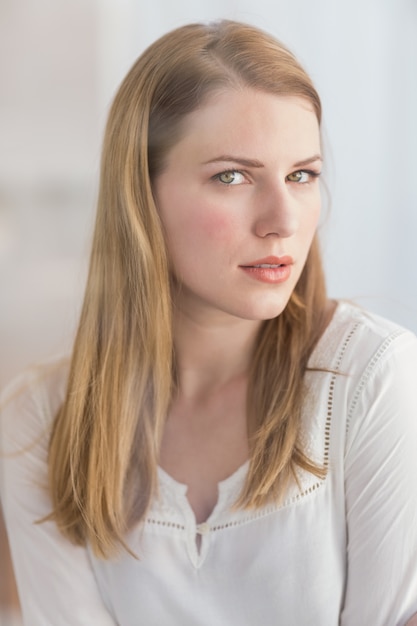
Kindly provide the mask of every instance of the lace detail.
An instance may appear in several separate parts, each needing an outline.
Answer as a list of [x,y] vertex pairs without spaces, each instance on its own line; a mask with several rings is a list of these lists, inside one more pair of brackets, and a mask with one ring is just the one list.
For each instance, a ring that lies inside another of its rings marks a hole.
[[145,522],[147,524],[155,525],[158,526],[165,527],[182,530],[185,530],[185,526],[182,524],[177,523],[165,520],[151,518],[147,518]]
[[377,363],[392,343],[404,332],[403,329],[399,329],[398,331],[386,338],[386,339],[382,344],[369,363],[363,375],[357,388],[349,409],[346,421],[346,433],[349,432],[351,420],[363,390],[367,383]]
[[[329,469],[331,428],[334,408],[335,385],[339,376],[343,376],[342,363],[348,347],[360,324],[356,322],[347,334],[339,348],[334,364],[329,371],[309,372],[307,376],[307,397],[306,408],[303,412],[303,430],[302,437],[305,441],[305,449],[311,458],[316,459],[324,468]],[[248,466],[248,462],[229,478],[219,483],[219,500],[212,514],[204,524],[204,535],[233,528],[262,518],[301,501],[317,492],[327,480],[321,479],[306,471],[300,470],[298,477],[299,484],[291,485],[286,498],[280,503],[267,505],[255,511],[235,510],[233,506],[243,485]],[[186,496],[187,486],[177,482],[161,470],[160,477],[160,497],[154,504],[146,521],[148,526],[175,530],[195,534],[199,531]],[[327,406],[325,420],[322,413],[309,411],[309,406]],[[327,392],[325,385],[317,385],[317,376],[330,376]],[[328,396],[321,404],[319,398],[314,398],[317,388]],[[325,359],[328,364],[330,359]]]

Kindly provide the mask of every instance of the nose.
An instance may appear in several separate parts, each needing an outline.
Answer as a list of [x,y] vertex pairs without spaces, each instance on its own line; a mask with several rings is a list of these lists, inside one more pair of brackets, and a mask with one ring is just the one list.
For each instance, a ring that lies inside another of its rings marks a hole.
[[295,200],[292,196],[291,191],[286,187],[285,182],[281,184],[269,185],[259,193],[255,210],[255,232],[257,236],[263,238],[272,235],[284,238],[291,237],[297,231],[299,224],[299,218]]

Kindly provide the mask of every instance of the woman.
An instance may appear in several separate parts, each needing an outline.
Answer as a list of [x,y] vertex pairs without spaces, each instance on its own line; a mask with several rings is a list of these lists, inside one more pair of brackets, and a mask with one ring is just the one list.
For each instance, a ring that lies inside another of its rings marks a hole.
[[97,219],[86,296],[71,361],[52,364],[28,374],[9,391],[3,419],[4,446],[2,498],[25,619],[28,624],[211,625],[383,625],[404,624],[417,609],[417,496],[408,485],[416,472],[417,402],[414,392],[417,340],[410,332],[346,303],[327,300],[316,233],[320,210],[321,105],[313,84],[293,56],[270,36],[250,26],[226,21],[214,24],[185,26],[164,36],[144,52],[123,82],[110,113],[104,144]]

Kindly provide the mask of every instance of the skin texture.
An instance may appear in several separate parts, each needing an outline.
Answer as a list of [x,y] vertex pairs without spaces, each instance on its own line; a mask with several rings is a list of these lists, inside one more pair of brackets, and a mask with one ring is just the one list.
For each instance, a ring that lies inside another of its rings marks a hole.
[[[186,118],[182,137],[169,153],[165,167],[154,183],[155,197],[164,228],[174,281],[174,333],[178,386],[167,419],[162,443],[160,464],[172,477],[188,486],[187,496],[198,522],[206,520],[217,500],[217,483],[233,473],[248,457],[246,422],[247,373],[256,334],[262,321],[279,315],[285,307],[302,271],[320,214],[320,192],[318,179],[304,170],[319,174],[321,166],[319,129],[316,117],[309,103],[303,99],[277,96],[247,88],[217,92],[199,109]],[[275,283],[258,280],[242,268],[271,255],[292,257],[286,281]]]
[[[317,225],[320,211],[320,194],[318,180],[304,175],[305,183],[287,178],[299,170],[296,163],[320,154],[320,139],[317,118],[308,102],[298,98],[277,96],[249,89],[224,91],[213,95],[206,105],[189,115],[186,121],[185,134],[169,154],[167,166],[155,183],[156,198],[167,237],[168,249],[174,272],[182,287],[176,299],[176,305],[189,315],[207,319],[227,315],[250,320],[262,320],[278,316],[285,307],[300,275]],[[271,255],[293,257],[290,278],[283,283],[270,285],[257,281],[240,267]],[[316,160],[303,168],[320,173],[321,162]],[[255,167],[240,163],[240,158],[256,160],[260,166]],[[224,174],[220,181],[215,175],[236,169],[235,174]],[[224,154],[239,157],[230,161],[223,159]]]

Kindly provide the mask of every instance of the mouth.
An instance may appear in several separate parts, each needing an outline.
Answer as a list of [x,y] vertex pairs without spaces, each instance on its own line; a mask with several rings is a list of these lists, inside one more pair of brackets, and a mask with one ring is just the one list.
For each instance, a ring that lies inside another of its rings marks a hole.
[[275,285],[285,282],[290,278],[291,274],[292,266],[294,262],[291,256],[284,256],[282,257],[269,257],[253,261],[247,264],[239,265],[240,268],[249,278],[259,282]]
[[255,265],[241,266],[244,267],[265,268],[276,268],[285,266],[285,264],[253,264]]
[[262,259],[255,260],[249,263],[242,264],[240,267],[245,268],[259,268],[274,269],[282,267],[287,266],[293,265],[294,262],[291,256],[286,255],[281,257],[270,256]]

